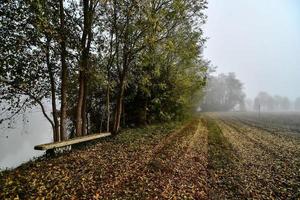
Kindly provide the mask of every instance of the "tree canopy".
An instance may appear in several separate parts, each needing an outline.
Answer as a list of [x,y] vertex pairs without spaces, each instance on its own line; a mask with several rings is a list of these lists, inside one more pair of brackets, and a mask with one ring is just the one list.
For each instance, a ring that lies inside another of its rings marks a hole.
[[[111,0],[107,1],[89,0],[61,0],[57,1],[49,0],[34,1],[30,0],[13,0],[1,2],[0,9],[1,32],[0,39],[0,75],[1,101],[10,104],[4,111],[9,111],[12,115],[2,120],[8,119],[33,106],[38,105],[53,128],[53,135],[54,141],[63,140],[70,136],[79,136],[106,130],[117,133],[123,126],[145,124],[163,120],[180,119],[197,108],[206,82],[207,71],[209,63],[201,56],[205,41],[201,26],[206,20],[204,13],[207,4],[206,0],[170,0],[166,1],[156,0],[145,0],[141,1],[127,0]],[[47,105],[51,107],[51,113],[46,109]]]
[[256,97],[254,101],[254,110],[269,111],[287,111],[291,109],[291,102],[288,97],[285,97],[277,95],[273,96],[269,94],[266,92],[260,92]]
[[217,76],[209,76],[208,81],[205,91],[205,95],[202,103],[200,107],[202,111],[230,111],[235,109],[244,110],[245,108],[245,102],[244,104],[245,95],[243,92],[243,85],[236,77],[234,73],[226,74],[221,74]]

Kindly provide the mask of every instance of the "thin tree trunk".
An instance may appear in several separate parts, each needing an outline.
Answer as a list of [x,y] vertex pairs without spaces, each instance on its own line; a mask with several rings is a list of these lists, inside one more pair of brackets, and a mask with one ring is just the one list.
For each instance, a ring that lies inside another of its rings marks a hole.
[[102,128],[104,115],[102,113],[100,123],[100,134],[102,132]]
[[119,88],[119,93],[117,99],[115,114],[114,125],[113,129],[113,133],[116,134],[120,131],[120,125],[122,113],[123,98],[124,92],[124,83],[123,79],[120,83]]
[[62,66],[61,81],[61,108],[60,127],[60,138],[59,138],[61,141],[65,139],[66,130],[66,126],[67,106],[67,71],[66,56],[66,52],[65,33],[65,28],[64,23],[65,25],[65,20],[64,9],[63,0],[60,0],[60,21],[61,45],[61,62]]
[[117,97],[116,107],[115,114],[114,125],[113,130],[113,134],[117,134],[120,130],[121,119],[123,110],[123,103],[125,87],[125,80],[127,73],[129,62],[129,57],[128,59],[129,54],[128,54],[126,45],[125,44],[123,55],[123,69],[119,76],[120,81],[119,86],[119,93]]
[[[129,22],[129,15],[127,15],[126,22],[126,27],[124,35],[124,41],[123,39],[124,44],[123,51],[123,56],[122,71],[120,68],[117,62],[117,66],[119,75],[119,81],[120,79],[119,86],[119,93],[117,97],[116,107],[115,112],[114,123],[113,130],[113,134],[117,134],[120,130],[120,126],[122,113],[123,100],[125,87],[125,80],[129,63],[128,60],[129,62],[128,55],[129,57],[128,50],[128,42]],[[119,56],[117,51],[117,53],[117,60]],[[116,47],[118,51],[118,43]],[[117,39],[118,41],[118,36]]]
[[87,81],[88,80],[84,79],[84,90],[83,97],[82,102],[83,100],[82,107],[81,115],[82,121],[82,135],[87,135],[87,122],[86,115],[87,111],[86,113],[87,103]]
[[112,53],[113,49],[113,38],[112,40],[113,34],[111,30],[111,34],[110,49],[110,57],[107,67],[107,83],[106,100],[106,110],[107,118],[106,131],[109,132],[110,126],[110,69],[113,62],[113,57],[114,57]]
[[110,124],[110,91],[109,82],[108,80],[107,88],[107,92],[106,99],[107,97],[106,102],[106,106],[107,118],[106,131],[109,132]]
[[90,114],[88,113],[86,113],[86,118],[87,122],[86,125],[87,123],[86,127],[86,131],[87,135],[90,134]]
[[[55,127],[54,123],[50,117],[48,115],[43,104],[42,103],[42,99],[38,98],[32,94],[31,95],[30,91],[24,90],[23,88],[19,87],[16,85],[10,84],[11,82],[6,80],[2,80],[4,79],[0,80],[6,83],[10,86],[17,90],[18,90],[22,93],[19,94],[22,94],[27,95],[37,103],[41,108],[42,112],[44,116],[48,121],[50,123],[53,130],[54,131],[55,131]],[[27,102],[26,100],[23,104],[14,114],[7,118],[4,118],[4,120],[12,119],[12,117],[14,117],[16,115],[24,108],[26,102]]]
[[58,115],[56,105],[56,93],[55,82],[54,78],[53,71],[50,61],[50,39],[46,36],[47,37],[46,46],[46,60],[48,71],[50,81],[51,89],[51,95],[53,119],[54,124],[53,133],[53,138],[54,142],[59,141],[60,136],[59,133],[59,126]]
[[126,121],[125,105],[124,98],[122,101],[122,126],[125,127]]
[[83,101],[84,87],[84,79],[82,77],[83,75],[81,71],[80,70],[79,79],[79,93],[77,105],[76,116],[76,128],[75,126],[76,132],[76,136],[78,137],[82,135],[82,117],[81,117]]
[[107,83],[106,100],[106,110],[107,118],[106,131],[109,132],[110,124],[110,72],[111,66],[113,62],[114,56],[112,52],[113,52],[113,28],[115,25],[115,21],[114,24],[112,26],[110,33],[110,55],[109,60],[107,66]]

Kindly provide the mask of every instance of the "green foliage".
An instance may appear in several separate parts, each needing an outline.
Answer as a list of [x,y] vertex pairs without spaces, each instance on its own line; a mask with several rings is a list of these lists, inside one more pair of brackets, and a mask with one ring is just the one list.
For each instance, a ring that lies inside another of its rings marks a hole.
[[0,101],[10,108],[11,116],[16,116],[13,114],[22,111],[29,107],[37,105],[42,105],[42,101],[49,98],[51,94],[49,76],[49,70],[46,64],[46,47],[51,55],[49,59],[49,64],[53,70],[51,73],[56,80],[57,76],[57,70],[55,62],[57,62],[55,43],[55,28],[53,24],[55,23],[54,12],[57,6],[53,1],[52,3],[25,1],[6,1],[0,4],[0,11],[1,15],[0,19],[1,23],[0,32],[1,32],[0,39],[0,84],[1,92]]
[[[201,39],[201,35],[198,31],[193,31],[188,22],[184,21],[178,28],[178,30],[172,33],[168,38],[145,49],[138,63],[137,69],[133,73],[134,78],[131,83],[129,90],[135,90],[134,98],[127,103],[127,106],[134,111],[132,116],[143,115],[138,117],[145,119],[132,120],[141,123],[156,121],[176,119],[182,119],[187,114],[196,109],[202,96],[202,89],[205,84],[205,78],[209,63],[205,61],[199,56],[201,53],[201,45],[198,43]],[[134,106],[140,103],[144,104],[137,108]]]
[[[207,2],[203,0],[180,0],[162,1],[158,0],[128,1],[123,0],[99,1],[85,0],[81,2],[70,0],[64,2],[65,25],[63,31],[59,14],[60,7],[58,2],[53,0],[25,1],[15,0],[6,2],[0,6],[1,16],[1,28],[0,65],[1,79],[0,86],[3,91],[1,99],[12,101],[11,105],[15,108],[26,107],[39,103],[43,108],[43,100],[49,100],[52,94],[56,94],[56,101],[60,100],[62,77],[62,39],[66,44],[66,59],[68,71],[67,90],[69,129],[69,133],[74,133],[76,109],[79,97],[80,73],[84,78],[84,90],[86,110],[82,117],[89,116],[89,132],[98,132],[104,129],[103,123],[108,123],[111,127],[117,118],[113,117],[119,111],[122,115],[122,126],[129,126],[133,124],[143,124],[184,118],[198,107],[206,79],[209,63],[202,58],[202,51],[205,40],[200,26],[205,23],[206,17],[203,12],[206,8]],[[89,49],[85,51],[81,48],[86,45],[83,41],[88,36],[90,42]],[[90,32],[86,32],[87,21],[92,27]],[[87,10],[84,11],[84,5],[94,5]],[[47,49],[49,49],[49,63],[47,59]],[[56,87],[50,90],[50,82]],[[122,104],[123,109],[115,109]],[[83,59],[87,64],[83,68]],[[50,123],[53,117],[49,115]],[[49,82],[51,75],[53,80]]]

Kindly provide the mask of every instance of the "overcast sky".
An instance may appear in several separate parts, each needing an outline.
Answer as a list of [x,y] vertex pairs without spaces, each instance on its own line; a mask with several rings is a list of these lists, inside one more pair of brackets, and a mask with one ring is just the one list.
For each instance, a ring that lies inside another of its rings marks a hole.
[[208,11],[207,9],[208,21],[204,27],[205,35],[210,38],[206,44],[207,47],[204,52],[206,58],[212,61],[213,65],[218,66],[217,73],[235,72],[238,78],[244,83],[245,91],[248,97],[253,98],[260,91],[266,91],[273,95],[277,94],[287,96],[292,99],[300,95],[300,0],[209,0]]

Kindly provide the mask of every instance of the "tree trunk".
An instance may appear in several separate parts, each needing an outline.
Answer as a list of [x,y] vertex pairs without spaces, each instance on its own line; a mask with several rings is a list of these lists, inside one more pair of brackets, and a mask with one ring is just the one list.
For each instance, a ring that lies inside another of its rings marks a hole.
[[87,135],[87,122],[86,115],[87,111],[86,113],[87,103],[87,81],[88,80],[84,79],[84,90],[82,102],[83,102],[82,105],[81,117],[82,119],[82,135]]
[[86,131],[87,135],[90,134],[90,114],[88,113],[86,113],[86,122],[87,120],[86,125],[87,123],[86,127]]
[[[120,68],[117,62],[117,66],[119,75],[119,81],[120,79],[119,86],[119,93],[117,97],[115,113],[113,130],[113,134],[117,134],[120,130],[120,126],[122,114],[122,110],[125,85],[124,86],[128,67],[129,66],[128,57],[129,56],[128,51],[128,30],[129,20],[129,16],[127,16],[126,21],[126,27],[124,35],[124,40],[123,54],[122,52],[123,56],[122,71]],[[120,50],[118,48],[119,44],[116,45],[117,51]],[[117,53],[117,60],[119,56],[118,53],[118,51]]]
[[60,25],[61,47],[61,62],[62,66],[61,79],[61,107],[60,126],[60,138],[59,138],[61,141],[65,139],[66,125],[67,105],[67,71],[66,56],[66,52],[65,33],[65,28],[64,23],[65,25],[65,20],[64,11],[63,0],[60,0]]
[[79,136],[86,135],[86,107],[87,89],[87,82],[86,75],[87,77],[86,70],[87,72],[88,63],[89,55],[88,57],[89,51],[89,47],[88,47],[83,50],[82,56],[81,69],[79,75],[79,91],[77,107],[76,118],[76,136]]
[[119,93],[117,99],[116,107],[115,112],[115,117],[114,121],[113,134],[117,134],[120,130],[120,125],[122,113],[123,98],[124,94],[124,82],[122,79],[119,85]]
[[53,73],[53,70],[50,61],[50,41],[49,37],[45,36],[47,37],[46,44],[46,63],[47,65],[50,82],[51,88],[51,95],[53,119],[54,123],[53,132],[53,138],[54,142],[59,141],[60,136],[59,133],[59,126],[58,115],[56,105],[56,94],[55,81]]
[[75,126],[76,132],[76,136],[78,137],[82,135],[82,117],[81,117],[83,101],[84,89],[84,80],[82,76],[83,76],[82,71],[80,71],[79,78],[79,93],[77,105],[76,116],[76,128]]
[[81,45],[82,51],[80,67],[79,78],[79,91],[77,107],[76,114],[76,136],[86,135],[86,108],[87,88],[87,78],[88,74],[87,73],[89,61],[89,54],[92,37],[92,23],[93,19],[94,9],[93,1],[85,0],[83,0],[84,25],[83,32],[81,40]]
[[126,123],[126,114],[125,111],[126,113],[125,108],[125,103],[123,98],[122,100],[122,126],[125,127]]
[[100,134],[102,132],[102,128],[104,115],[102,113],[100,123]]
[[147,98],[144,98],[146,97],[140,95],[144,95],[142,93],[138,94],[141,96],[137,99],[139,103],[138,104],[139,110],[138,108],[137,117],[137,121],[138,125],[142,126],[147,124]]
[[120,126],[123,109],[123,103],[125,87],[125,81],[128,69],[130,62],[129,55],[127,49],[127,45],[125,45],[123,52],[123,69],[121,73],[120,71],[119,78],[120,81],[119,86],[119,93],[117,97],[116,107],[115,114],[114,125],[113,130],[113,134],[117,134],[120,130]]
[[106,106],[107,118],[106,131],[109,132],[110,124],[110,93],[109,82],[108,80],[107,89],[106,102]]

